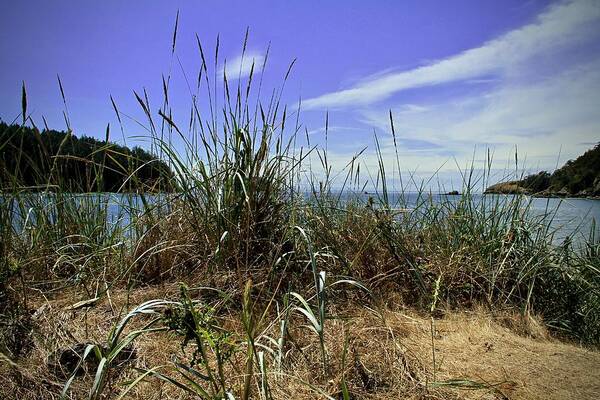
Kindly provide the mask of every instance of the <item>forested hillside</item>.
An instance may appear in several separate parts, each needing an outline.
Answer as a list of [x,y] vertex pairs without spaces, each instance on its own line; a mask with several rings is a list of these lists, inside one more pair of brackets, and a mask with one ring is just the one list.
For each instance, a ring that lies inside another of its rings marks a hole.
[[551,173],[546,171],[542,171],[537,174],[530,175],[519,181],[504,182],[489,187],[485,193],[528,193],[543,196],[563,196],[596,197],[600,196],[600,144],[597,145],[574,160],[569,160],[565,165]]
[[157,191],[173,191],[173,175],[168,165],[140,147],[130,148],[84,136],[78,137],[64,131],[48,130],[40,131],[34,128],[0,123],[0,188],[5,191],[17,187],[21,188],[28,187],[34,190],[38,188],[54,188],[59,187],[63,190],[78,192]]

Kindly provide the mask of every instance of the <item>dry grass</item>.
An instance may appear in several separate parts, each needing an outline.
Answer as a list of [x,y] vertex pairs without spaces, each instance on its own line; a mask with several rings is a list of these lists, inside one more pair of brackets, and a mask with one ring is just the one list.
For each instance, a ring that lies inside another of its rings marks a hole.
[[[437,361],[436,373],[438,381],[463,377],[492,384],[501,383],[498,387],[499,392],[511,399],[596,399],[600,393],[600,356],[598,352],[544,337],[538,322],[528,323],[535,337],[523,335],[522,322],[511,326],[519,326],[517,332],[506,327],[504,321],[483,312],[449,313],[445,319],[435,321],[434,343]],[[415,351],[421,359],[431,359],[431,326],[428,320],[416,320],[413,333],[408,339]],[[465,397],[480,398],[480,393],[463,393]],[[518,315],[512,318],[519,321]]]
[[[600,391],[600,353],[548,338],[542,331],[534,331],[538,323],[530,322],[524,324],[519,317],[509,313],[494,316],[482,310],[467,312],[447,312],[443,318],[434,321],[435,372],[433,367],[431,318],[410,309],[403,309],[391,301],[380,311],[369,310],[357,303],[332,304],[325,334],[329,368],[327,376],[322,376],[318,337],[301,326],[304,322],[300,317],[290,319],[290,342],[282,371],[270,367],[268,380],[273,399],[341,398],[340,383],[344,375],[352,397],[358,399],[395,398],[434,399],[470,398],[485,399],[559,399],[568,398],[595,399]],[[2,398],[56,398],[64,383],[49,372],[46,366],[47,357],[57,348],[79,342],[102,341],[111,327],[119,318],[119,310],[155,298],[177,298],[178,286],[170,284],[129,291],[116,291],[88,310],[66,310],[79,298],[68,292],[48,300],[41,298],[32,299],[33,317],[33,349],[13,366],[2,363],[0,394]],[[171,332],[142,335],[135,343],[136,354],[135,367],[146,368],[169,364],[173,357],[185,358],[180,341]],[[148,378],[129,393],[128,399],[191,398],[176,387],[154,378]],[[132,367],[116,371],[105,394],[111,398],[124,389],[123,384],[139,375]],[[245,334],[234,310],[228,309],[219,317],[225,327],[241,338]],[[73,391],[75,397],[85,396],[90,384],[90,376],[76,379]],[[266,334],[276,336],[277,326],[266,325],[261,331],[257,342],[266,343],[259,338]],[[232,358],[232,363],[242,365],[244,357],[241,351]],[[255,376],[252,388],[258,399],[259,377]],[[463,379],[471,389],[459,388],[456,379]],[[230,375],[232,384],[243,378]],[[141,327],[143,321],[137,321],[130,329]],[[227,373],[232,374],[237,369],[227,365]],[[345,365],[342,360],[346,350]]]

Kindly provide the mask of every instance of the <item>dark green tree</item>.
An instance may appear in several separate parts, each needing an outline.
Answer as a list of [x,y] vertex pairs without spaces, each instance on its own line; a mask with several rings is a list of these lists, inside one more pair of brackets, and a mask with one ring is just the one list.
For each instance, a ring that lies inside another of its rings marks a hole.
[[40,131],[36,128],[0,123],[0,188],[7,190],[15,187],[37,189],[58,187],[64,190],[75,192],[106,192],[129,191],[143,192],[174,191],[173,173],[167,164],[148,152],[138,147],[131,148],[85,136],[77,137],[67,132],[51,130]]

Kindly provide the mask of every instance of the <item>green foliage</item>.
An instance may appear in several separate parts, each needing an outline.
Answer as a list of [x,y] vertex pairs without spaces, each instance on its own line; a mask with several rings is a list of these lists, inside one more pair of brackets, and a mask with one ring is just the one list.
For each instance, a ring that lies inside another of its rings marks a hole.
[[563,166],[555,171],[551,174],[545,171],[529,176],[518,182],[518,184],[534,193],[544,192],[568,194],[572,195],[583,194],[590,196],[600,196],[600,144],[597,145],[574,160],[570,160]]
[[19,187],[34,187],[38,189],[59,187],[64,191],[75,192],[165,191],[173,190],[173,176],[167,164],[139,147],[130,148],[84,136],[79,138],[68,132],[61,132],[53,130],[45,130],[41,132],[36,128],[0,123],[0,189],[9,192],[16,183]]
[[189,295],[187,287],[181,285],[181,302],[170,307],[165,315],[165,324],[169,330],[182,337],[182,350],[191,342],[195,345],[191,360],[187,365],[181,362],[174,362],[174,370],[185,379],[182,384],[164,375],[153,374],[176,383],[190,392],[204,399],[223,398],[229,389],[224,372],[224,365],[232,356],[236,348],[231,334],[217,325],[217,322],[213,315],[213,310],[209,307],[193,301]]
[[551,184],[551,174],[543,170],[542,172],[528,176],[521,181],[521,185],[532,191],[534,193],[538,193],[548,189]]
[[600,187],[597,188],[593,185],[598,185],[598,179],[600,176],[600,143],[593,148],[587,151],[576,159],[569,161],[562,167],[553,173],[551,179],[551,190],[558,191],[566,187],[570,193],[577,193],[584,190],[590,191],[593,195],[600,195]]
[[[131,311],[112,328],[109,334],[105,345],[97,344],[88,344],[85,349],[74,371],[65,384],[61,393],[61,399],[65,399],[80,368],[88,357],[95,357],[98,362],[89,394],[89,400],[95,400],[107,397],[105,391],[107,382],[110,377],[111,368],[118,364],[124,353],[127,360],[131,355],[131,345],[140,335],[155,332],[166,330],[166,327],[154,327],[154,325],[162,319],[160,312],[167,306],[174,303],[169,301],[159,300],[151,300],[136,307]],[[126,334],[124,331],[126,327],[134,318],[143,315],[153,315],[156,317],[148,323],[141,329],[133,330]]]

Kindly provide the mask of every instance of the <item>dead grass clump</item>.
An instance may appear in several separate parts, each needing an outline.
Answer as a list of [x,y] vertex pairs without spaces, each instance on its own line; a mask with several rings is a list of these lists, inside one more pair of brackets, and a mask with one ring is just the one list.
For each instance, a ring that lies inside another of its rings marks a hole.
[[550,336],[547,328],[544,324],[541,318],[527,313],[524,314],[519,312],[511,311],[513,312],[504,312],[494,313],[495,320],[502,326],[509,329],[518,335],[535,339],[540,339],[549,340]]

